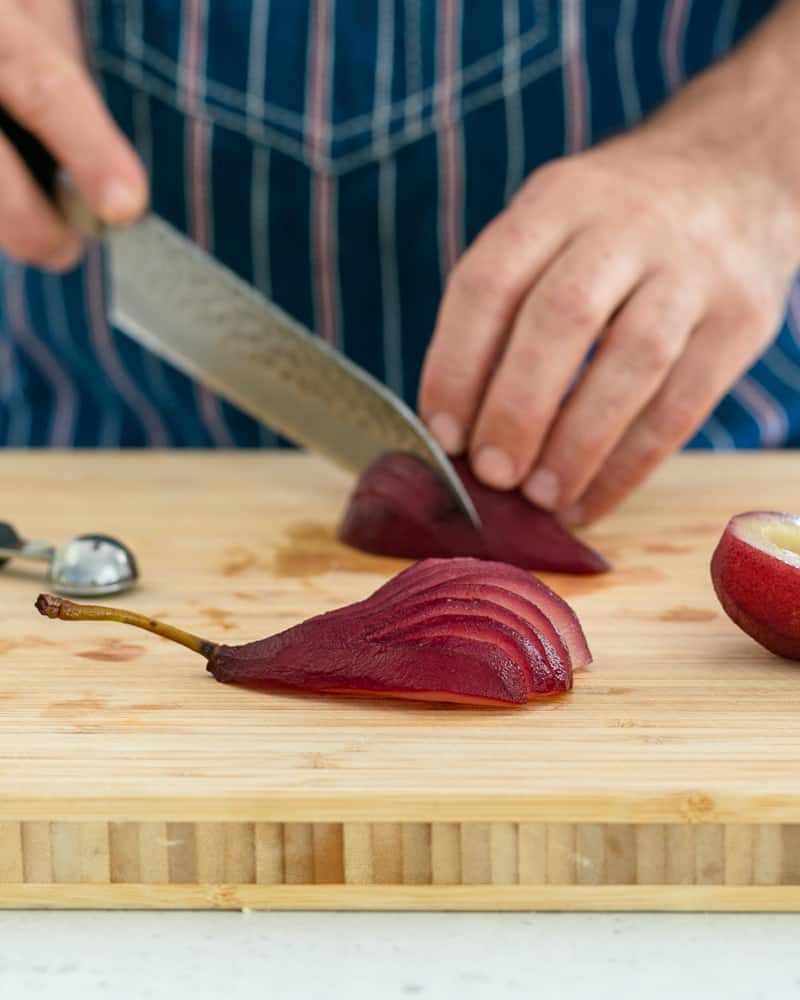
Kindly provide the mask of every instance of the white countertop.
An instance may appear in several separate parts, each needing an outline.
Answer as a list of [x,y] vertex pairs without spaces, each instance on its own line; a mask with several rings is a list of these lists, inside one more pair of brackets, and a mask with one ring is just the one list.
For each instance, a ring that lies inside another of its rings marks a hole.
[[783,1000],[800,995],[800,915],[435,914],[309,913],[134,913],[0,912],[0,996],[3,1000],[129,998],[140,1000],[236,1000],[255,997],[308,999],[387,1000],[434,997],[458,1000],[518,998],[615,1000],[635,996],[658,998],[723,997],[727,1000]]

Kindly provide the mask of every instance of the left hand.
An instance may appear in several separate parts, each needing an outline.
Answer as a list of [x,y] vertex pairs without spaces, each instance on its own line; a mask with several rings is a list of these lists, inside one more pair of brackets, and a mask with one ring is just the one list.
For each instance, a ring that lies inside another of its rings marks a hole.
[[[665,457],[687,441],[730,387],[763,350],[779,326],[790,282],[800,257],[800,210],[749,149],[744,122],[719,120],[713,135],[708,135],[708,107],[701,94],[630,133],[580,155],[554,162],[535,172],[507,209],[484,230],[455,268],[449,280],[421,381],[420,412],[448,452],[469,451],[477,477],[500,490],[520,486],[531,501],[559,512],[568,524],[588,523],[613,507]],[[743,114],[733,99],[731,114]],[[598,348],[584,367],[588,350]]]

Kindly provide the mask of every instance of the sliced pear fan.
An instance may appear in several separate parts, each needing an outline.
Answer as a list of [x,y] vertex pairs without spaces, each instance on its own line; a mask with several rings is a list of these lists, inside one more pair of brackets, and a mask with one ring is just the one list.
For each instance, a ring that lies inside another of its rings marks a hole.
[[511,565],[465,558],[427,560],[407,569],[364,600],[312,618],[268,638],[236,646],[218,645],[133,612],[79,604],[42,594],[36,606],[45,616],[67,620],[114,620],[145,629],[179,642],[206,657],[208,671],[220,682],[269,690],[292,689],[323,693],[400,698],[490,706],[520,705],[531,699],[571,690],[573,668],[586,665],[591,657],[579,621],[570,606],[537,579]]

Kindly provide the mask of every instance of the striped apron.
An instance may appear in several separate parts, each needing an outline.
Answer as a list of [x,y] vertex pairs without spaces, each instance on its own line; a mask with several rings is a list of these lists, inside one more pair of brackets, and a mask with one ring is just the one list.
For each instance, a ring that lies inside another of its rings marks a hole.
[[[150,173],[154,209],[281,306],[413,403],[444,280],[466,245],[499,212],[530,172],[545,160],[579,150],[635,122],[742,38],[774,4],[773,0],[215,0],[83,0],[83,26],[94,72],[115,118],[133,141]],[[0,259],[0,444],[15,447],[269,446],[276,442],[270,431],[140,347],[108,324],[103,253],[92,248],[81,267],[59,278]],[[690,448],[800,445],[800,293],[795,291],[777,340],[731,391],[690,443]]]

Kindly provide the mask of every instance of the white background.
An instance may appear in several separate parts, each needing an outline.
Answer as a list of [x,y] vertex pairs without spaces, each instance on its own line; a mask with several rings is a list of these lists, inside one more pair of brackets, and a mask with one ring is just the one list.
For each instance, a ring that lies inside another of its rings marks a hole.
[[241,1000],[296,998],[303,1000],[408,1000],[416,997],[461,1000],[515,998],[617,1000],[684,1000],[688,997],[779,1000],[800,996],[800,915],[561,914],[199,913],[132,913],[0,912],[0,999],[9,1000],[45,997],[66,1000],[134,997],[138,1000]]

